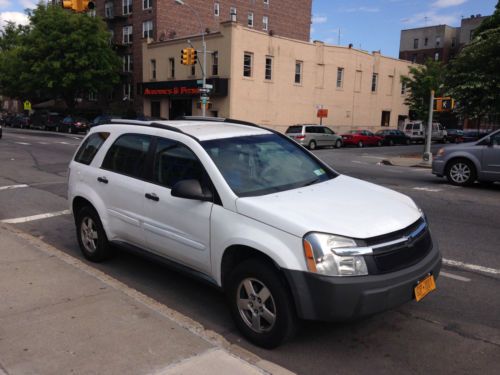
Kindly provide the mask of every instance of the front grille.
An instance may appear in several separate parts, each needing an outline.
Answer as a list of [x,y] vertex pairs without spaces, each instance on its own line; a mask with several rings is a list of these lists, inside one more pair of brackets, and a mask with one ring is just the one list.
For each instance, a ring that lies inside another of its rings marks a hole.
[[[402,230],[385,235],[372,238],[365,241],[368,246],[374,247],[373,252],[371,266],[371,273],[376,273],[378,274],[392,272],[409,267],[417,263],[427,255],[432,248],[432,239],[427,224],[422,217],[417,222]],[[389,242],[400,240],[406,238],[406,240],[392,244]],[[387,243],[389,244],[382,246],[379,245]]]

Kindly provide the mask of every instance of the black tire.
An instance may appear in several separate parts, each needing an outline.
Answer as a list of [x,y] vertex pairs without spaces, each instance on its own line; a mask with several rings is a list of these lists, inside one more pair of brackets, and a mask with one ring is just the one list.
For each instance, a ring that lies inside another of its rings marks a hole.
[[72,134],[73,132],[71,125],[69,125],[67,131],[69,134]]
[[379,140],[376,145],[376,146],[381,147],[382,146],[382,142],[383,141]]
[[410,145],[411,144],[411,140],[407,138],[405,141],[406,146],[407,145]]
[[317,145],[315,141],[310,141],[308,147],[311,150],[315,150],[317,147]]
[[389,141],[389,146],[394,146],[394,142],[391,138]]
[[342,146],[342,142],[340,139],[336,141],[335,144],[335,148],[341,148]]
[[[93,208],[87,206],[80,209],[76,214],[76,234],[81,251],[85,258],[93,262],[99,262],[108,259],[112,256],[112,249],[109,243],[105,232],[98,214]],[[92,240],[93,245],[89,243],[89,237],[86,237],[85,230],[91,230],[97,234],[97,239]],[[84,224],[86,227],[82,228]],[[96,247],[93,250],[92,247]]]
[[477,177],[477,173],[474,164],[470,161],[466,159],[454,159],[447,165],[446,170],[446,176],[449,182],[454,185],[459,186],[468,186],[472,185],[475,181]]
[[360,148],[364,147],[364,145],[362,141],[359,141],[357,144],[358,147]]
[[[257,259],[249,259],[236,266],[229,276],[227,292],[227,297],[233,319],[240,332],[251,342],[263,348],[272,349],[292,338],[296,331],[298,325],[298,321],[291,294],[286,283],[274,266],[267,262]],[[274,322],[271,326],[264,316],[266,311],[274,311]],[[264,302],[258,298],[265,287],[269,293],[269,297]],[[252,283],[252,290],[256,292],[253,296],[247,294],[247,284]],[[255,315],[257,323],[262,332],[252,329]],[[248,301],[247,308],[240,309],[242,301]],[[254,308],[257,313],[252,312],[252,308]],[[258,290],[259,285],[264,286]]]

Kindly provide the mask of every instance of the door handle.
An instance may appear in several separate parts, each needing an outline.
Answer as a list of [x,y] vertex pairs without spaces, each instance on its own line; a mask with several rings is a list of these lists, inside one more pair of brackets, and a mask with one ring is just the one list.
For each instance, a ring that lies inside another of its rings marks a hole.
[[99,182],[107,184],[108,183],[108,179],[105,177],[98,177],[97,180]]
[[156,194],[152,193],[146,193],[145,196],[146,198],[154,201],[157,202],[159,201],[159,197]]

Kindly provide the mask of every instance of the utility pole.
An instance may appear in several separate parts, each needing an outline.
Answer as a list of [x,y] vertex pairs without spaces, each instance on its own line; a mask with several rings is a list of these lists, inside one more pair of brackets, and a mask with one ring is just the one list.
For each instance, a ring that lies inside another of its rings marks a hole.
[[427,130],[426,135],[425,146],[425,150],[423,156],[423,162],[428,165],[432,164],[432,158],[433,158],[431,150],[432,131],[433,113],[434,99],[435,91],[431,90],[429,109],[429,114]]

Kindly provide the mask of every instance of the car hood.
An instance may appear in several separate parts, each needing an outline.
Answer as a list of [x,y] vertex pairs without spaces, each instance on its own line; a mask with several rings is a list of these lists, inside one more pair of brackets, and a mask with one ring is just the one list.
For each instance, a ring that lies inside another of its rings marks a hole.
[[418,220],[421,215],[420,211],[412,200],[407,196],[374,184],[346,176],[341,175],[331,180],[302,188],[256,197],[237,198],[236,205],[237,211],[241,214],[276,228],[300,237],[311,231],[330,233],[360,239],[373,237],[403,229]]

